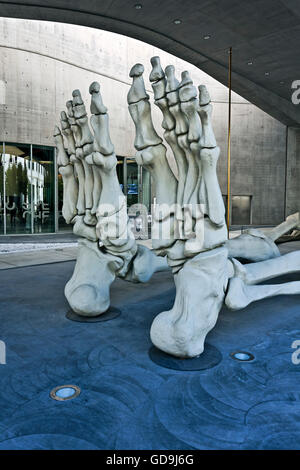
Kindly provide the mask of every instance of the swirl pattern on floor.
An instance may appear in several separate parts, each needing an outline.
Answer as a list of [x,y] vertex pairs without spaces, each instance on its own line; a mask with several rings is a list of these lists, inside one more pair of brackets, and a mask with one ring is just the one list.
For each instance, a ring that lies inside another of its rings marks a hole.
[[[204,449],[300,449],[300,394],[299,390],[300,366],[292,363],[292,341],[300,339],[299,320],[299,296],[279,297],[254,304],[237,313],[222,309],[216,328],[208,335],[208,341],[222,353],[222,361],[213,368],[201,371],[179,371],[162,368],[151,361],[148,353],[151,346],[149,331],[152,320],[159,312],[172,306],[175,292],[172,277],[169,273],[157,273],[147,285],[134,285],[117,279],[112,288],[113,304],[122,311],[121,316],[109,322],[86,324],[68,321],[65,317],[68,307],[63,295],[63,288],[73,269],[72,263],[61,263],[59,267],[51,265],[22,268],[0,272],[1,324],[0,338],[7,345],[7,365],[0,365],[0,449]],[[76,399],[60,402],[51,399],[49,393],[54,386],[73,383],[81,388],[81,393]],[[240,349],[250,351],[256,358],[253,362],[245,363],[234,361],[229,353]]]

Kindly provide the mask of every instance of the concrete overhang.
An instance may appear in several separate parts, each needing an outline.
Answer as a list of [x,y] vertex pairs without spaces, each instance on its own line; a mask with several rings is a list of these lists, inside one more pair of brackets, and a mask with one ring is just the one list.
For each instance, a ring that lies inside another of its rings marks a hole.
[[[165,50],[193,64],[224,84],[228,84],[228,48],[233,47],[232,87],[234,91],[286,125],[300,128],[300,105],[292,104],[292,83],[300,78],[300,17],[299,0],[138,0],[28,0],[24,1],[14,0],[0,1],[1,16],[71,23],[111,31],[138,39]],[[173,20],[180,20],[180,24],[175,24]],[[143,8],[135,8],[138,3]]]

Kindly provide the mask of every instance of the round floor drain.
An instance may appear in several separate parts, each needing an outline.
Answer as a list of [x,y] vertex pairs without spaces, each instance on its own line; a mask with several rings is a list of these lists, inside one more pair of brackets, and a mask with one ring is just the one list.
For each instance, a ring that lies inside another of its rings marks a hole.
[[149,354],[150,358],[153,362],[162,367],[175,370],[188,371],[196,371],[209,369],[215,366],[220,363],[222,359],[222,355],[218,349],[213,346],[209,344],[205,344],[204,351],[200,356],[192,358],[180,358],[172,356],[160,350],[154,346],[150,347]]
[[75,398],[79,395],[81,391],[79,387],[75,385],[65,385],[61,386],[58,386],[51,390],[50,395],[52,399],[59,401],[63,401]]
[[120,316],[121,312],[120,310],[114,307],[110,307],[107,311],[100,315],[96,316],[84,316],[76,314],[73,310],[69,310],[66,315],[66,318],[70,320],[78,322],[87,323],[102,322],[111,320]]
[[238,361],[245,362],[249,362],[254,360],[254,355],[248,352],[242,351],[238,351],[230,353],[230,356],[234,359]]

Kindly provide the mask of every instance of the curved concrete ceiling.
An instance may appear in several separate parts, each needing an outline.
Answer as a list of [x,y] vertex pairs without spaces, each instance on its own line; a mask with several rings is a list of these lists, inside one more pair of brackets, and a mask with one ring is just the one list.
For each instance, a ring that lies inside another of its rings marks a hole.
[[[233,65],[232,84],[233,90],[286,125],[300,127],[300,106],[292,103],[292,82],[300,79],[300,17],[299,0],[133,0],[25,0],[0,0],[1,16],[72,23],[111,31],[132,37],[151,44],[192,63],[216,79],[226,85],[228,81],[228,48],[233,47]],[[181,20],[180,25],[173,22],[177,19]],[[143,6],[137,10],[136,4]]]

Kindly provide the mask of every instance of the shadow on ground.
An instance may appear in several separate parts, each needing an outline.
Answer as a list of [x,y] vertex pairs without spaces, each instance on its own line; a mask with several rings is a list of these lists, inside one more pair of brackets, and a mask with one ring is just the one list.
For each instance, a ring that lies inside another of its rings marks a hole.
[[[221,352],[222,360],[216,367],[203,371],[181,372],[160,367],[150,360],[148,353],[150,347],[149,330],[153,318],[160,312],[172,306],[175,291],[171,273],[157,273],[147,285],[135,285],[117,279],[112,288],[112,305],[122,310],[122,316],[108,322],[84,324],[70,321],[65,316],[68,306],[63,294],[64,285],[71,275],[75,262],[60,263],[4,270],[0,271],[0,339],[6,343],[6,365],[0,365],[0,449],[269,449],[300,449],[300,393],[299,388],[300,366],[292,363],[292,342],[300,339],[299,313],[300,296],[278,297],[256,303],[239,312],[229,312],[225,307],[221,312],[217,326],[208,336],[208,342]],[[48,394],[54,386],[72,383],[79,386],[83,392],[76,399],[62,402],[52,400]],[[240,363],[230,358],[230,353],[237,350],[250,351],[256,359],[249,363]],[[291,275],[288,280],[297,279]]]

